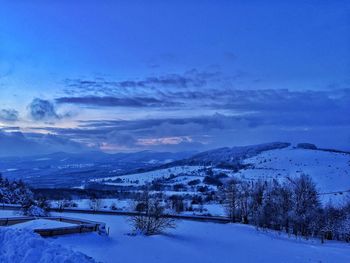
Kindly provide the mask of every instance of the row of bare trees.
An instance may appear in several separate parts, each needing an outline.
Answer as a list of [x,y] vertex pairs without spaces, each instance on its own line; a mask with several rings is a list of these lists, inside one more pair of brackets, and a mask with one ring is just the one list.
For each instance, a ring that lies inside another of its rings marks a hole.
[[277,230],[282,230],[289,234],[300,235],[305,237],[316,236],[322,239],[336,239],[350,241],[350,203],[340,207],[335,207],[331,205],[325,207],[321,206],[320,197],[315,184],[309,176],[305,175],[299,177],[287,180],[287,182],[281,183],[276,180],[268,181],[255,181],[251,182],[236,180],[232,180],[222,188],[225,209],[232,222],[240,222],[246,224],[252,224],[260,228],[265,228]]

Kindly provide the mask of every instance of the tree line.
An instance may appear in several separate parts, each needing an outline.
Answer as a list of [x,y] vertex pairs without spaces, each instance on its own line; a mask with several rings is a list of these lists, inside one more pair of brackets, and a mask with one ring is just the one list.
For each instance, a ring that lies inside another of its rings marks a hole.
[[286,181],[282,183],[276,180],[268,181],[242,181],[237,179],[233,179],[222,187],[221,191],[223,202],[227,215],[233,222],[237,222],[254,225],[259,228],[271,229],[285,232],[296,236],[311,237],[319,237],[322,241],[335,239],[350,242],[350,201],[341,206],[335,206],[330,203],[324,206],[321,204],[320,197],[316,185],[312,180],[310,176],[302,175],[300,177],[290,178]]
[[35,199],[33,193],[24,182],[20,180],[16,181],[16,180],[11,181],[6,178],[2,177],[0,172],[0,204],[12,204],[21,205],[21,214],[28,216],[47,216],[49,209],[49,204],[46,199],[43,198]]

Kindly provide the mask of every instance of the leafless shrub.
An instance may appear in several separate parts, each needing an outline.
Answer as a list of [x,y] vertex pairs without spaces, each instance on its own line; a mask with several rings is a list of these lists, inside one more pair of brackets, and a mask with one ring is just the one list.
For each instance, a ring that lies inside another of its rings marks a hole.
[[166,230],[170,228],[176,228],[176,224],[175,220],[164,215],[164,208],[161,203],[159,199],[151,197],[148,191],[145,191],[140,199],[137,203],[136,207],[140,214],[130,217],[129,220],[130,223],[133,228],[133,233],[135,234],[140,233],[146,235],[154,235],[163,233]]

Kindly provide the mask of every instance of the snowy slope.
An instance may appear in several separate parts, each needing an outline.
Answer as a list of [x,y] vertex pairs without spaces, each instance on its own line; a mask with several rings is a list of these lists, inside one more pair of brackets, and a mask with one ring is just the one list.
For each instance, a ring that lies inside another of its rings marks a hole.
[[[226,151],[220,149],[214,154],[215,151],[207,152],[203,160],[207,160],[211,154],[215,156],[215,161],[219,163],[219,155],[224,161],[236,159],[238,151],[241,159],[243,157],[242,152],[250,157],[239,160],[242,164],[241,168],[238,172],[235,168],[219,168],[214,165],[178,165],[171,167],[140,173],[109,177],[92,180],[95,182],[104,184],[124,186],[139,186],[157,179],[162,179],[165,184],[173,184],[182,183],[186,185],[189,181],[198,179],[201,181],[199,185],[203,185],[203,180],[207,173],[209,167],[215,175],[222,173],[230,177],[236,177],[247,180],[256,180],[260,179],[265,180],[277,179],[281,181],[303,174],[310,175],[316,184],[321,195],[322,200],[327,201],[330,199],[343,201],[345,196],[350,198],[350,154],[333,151],[327,151],[319,149],[310,149],[296,148],[292,146],[287,147],[286,144],[267,144],[270,148],[274,145],[273,149],[267,150],[266,145],[257,147],[254,151],[254,147],[250,146],[248,153],[244,150],[237,151]],[[226,152],[227,156],[223,153]]]
[[268,178],[291,177],[302,174],[302,173],[310,175],[315,181],[322,191],[334,191],[350,189],[350,155],[346,154],[328,152],[316,150],[310,150],[290,148],[285,149],[269,151],[262,153],[257,156],[244,160],[245,164],[252,164],[253,167],[241,171],[236,174],[238,175],[253,179],[260,178]]
[[319,240],[302,240],[279,235],[275,232],[258,232],[254,227],[236,224],[221,224],[184,221],[179,222],[177,228],[164,235],[148,237],[127,235],[131,231],[126,218],[104,215],[68,214],[72,216],[105,222],[110,229],[110,236],[106,237],[91,233],[79,235],[64,236],[52,239],[56,243],[84,253],[101,262],[110,263],[120,262],[127,263],[143,262],[162,263],[173,263],[177,262],[190,263],[207,263],[218,262],[222,263],[243,262],[274,262],[295,263],[314,262],[345,263],[350,262],[350,247],[347,243],[327,242],[322,245]]
[[226,147],[212,150],[199,153],[187,159],[176,162],[178,163],[189,164],[193,165],[197,164],[206,165],[210,165],[214,166],[218,165],[229,164],[233,165],[238,164],[240,160],[248,158],[256,155],[262,152],[270,150],[278,149],[282,149],[290,146],[290,143],[280,142],[274,142],[270,143],[254,145],[237,147]]
[[288,147],[284,149],[274,150],[264,152],[254,157],[244,160],[244,164],[251,164],[250,168],[239,171],[236,175],[237,176],[242,178],[255,180],[259,178],[264,179],[270,179],[274,178],[283,180],[287,177],[292,178],[301,174],[306,174],[311,176],[317,185],[321,193],[338,192],[340,191],[347,194],[343,191],[350,190],[350,154],[342,153],[338,153],[319,150],[311,150]]
[[90,181],[97,182],[102,182],[106,184],[117,185],[138,185],[138,184],[142,185],[147,182],[151,182],[156,179],[164,179],[168,178],[172,175],[176,175],[175,176],[183,174],[193,175],[194,176],[198,174],[203,168],[202,166],[176,166],[168,168],[156,170],[142,173],[138,173],[120,176],[115,176],[92,180]]

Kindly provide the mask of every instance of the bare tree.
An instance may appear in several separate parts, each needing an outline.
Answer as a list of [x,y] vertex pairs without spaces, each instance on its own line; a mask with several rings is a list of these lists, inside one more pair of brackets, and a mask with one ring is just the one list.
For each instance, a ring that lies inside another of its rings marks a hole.
[[249,222],[249,217],[248,219],[249,213],[249,208],[250,192],[250,188],[251,190],[249,183],[242,181],[239,185],[238,195],[239,213],[240,211],[241,222],[244,224],[248,224]]
[[61,212],[65,209],[63,208],[71,207],[75,206],[72,204],[75,203],[71,200],[67,199],[59,199],[61,200],[56,200],[56,203],[55,201],[58,210]]
[[238,195],[237,182],[235,181],[231,181],[225,186],[224,191],[224,204],[225,212],[232,222],[236,222],[237,216],[237,201],[238,203],[237,196]]
[[102,200],[96,197],[92,197],[89,202],[90,202],[90,208],[94,211],[96,211],[102,208],[103,202]]
[[300,234],[304,236],[309,236],[312,231],[310,228],[310,224],[319,216],[318,214],[320,206],[320,202],[318,193],[315,184],[312,180],[310,176],[302,174],[300,177],[296,178],[292,181],[292,191],[293,209],[292,213],[293,227],[293,231],[295,235]]
[[143,193],[139,201],[137,202],[136,207],[140,214],[130,217],[129,220],[135,234],[137,233],[141,233],[145,235],[152,235],[159,234],[170,228],[175,228],[176,226],[175,220],[166,216],[164,213],[164,208],[161,203],[159,199],[151,196],[148,190],[143,192]]

